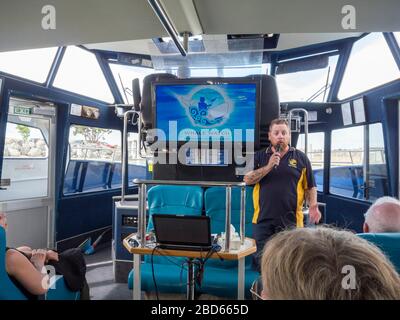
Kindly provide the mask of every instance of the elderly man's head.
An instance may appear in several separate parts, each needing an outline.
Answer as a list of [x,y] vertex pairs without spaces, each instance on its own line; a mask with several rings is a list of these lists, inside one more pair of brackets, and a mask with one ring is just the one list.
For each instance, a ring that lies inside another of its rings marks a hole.
[[382,197],[375,201],[368,210],[365,215],[365,220],[363,230],[366,233],[370,232],[374,233],[385,232],[400,232],[400,201],[394,198],[390,197]]

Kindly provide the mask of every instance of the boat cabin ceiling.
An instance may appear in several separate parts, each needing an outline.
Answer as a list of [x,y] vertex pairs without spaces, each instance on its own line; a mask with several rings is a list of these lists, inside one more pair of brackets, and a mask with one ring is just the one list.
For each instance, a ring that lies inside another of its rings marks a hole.
[[[391,31],[398,30],[398,19],[396,10],[385,10],[386,1],[368,4],[368,13],[360,1],[353,1],[356,8],[361,7],[362,15],[357,21],[356,30],[345,30],[341,24],[343,4],[308,1],[272,1],[254,0],[250,1],[230,0],[159,0],[178,34],[186,32],[194,36],[202,35],[205,42],[205,52],[224,51],[223,43],[235,35],[252,35],[251,39],[257,39],[257,35],[282,34],[275,45],[269,45],[269,50],[283,50],[360,35],[358,31]],[[54,29],[44,31],[40,23],[45,14],[39,10],[48,4],[44,1],[29,2],[19,0],[7,2],[2,8],[0,15],[0,30],[12,30],[1,35],[0,51],[83,44],[89,48],[133,53],[158,54],[153,45],[148,46],[148,41],[136,42],[130,41],[167,37],[168,35],[150,5],[151,1],[137,0],[120,0],[111,2],[106,0],[66,1],[53,1],[57,22]],[[373,12],[385,12],[385,19],[377,19]],[[214,42],[222,45],[216,48],[209,44]],[[319,33],[331,33],[323,35]]]

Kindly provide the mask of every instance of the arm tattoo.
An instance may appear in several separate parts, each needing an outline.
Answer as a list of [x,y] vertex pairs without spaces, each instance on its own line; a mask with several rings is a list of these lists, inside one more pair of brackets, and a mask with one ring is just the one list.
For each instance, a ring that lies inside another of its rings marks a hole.
[[262,167],[249,173],[247,174],[248,184],[255,184],[259,182],[268,172],[267,170],[266,172],[266,167]]

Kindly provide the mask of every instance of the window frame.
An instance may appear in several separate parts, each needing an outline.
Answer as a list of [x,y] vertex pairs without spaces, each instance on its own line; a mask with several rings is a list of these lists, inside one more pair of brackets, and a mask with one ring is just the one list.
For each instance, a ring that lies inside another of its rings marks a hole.
[[[313,52],[308,53],[310,54],[298,54],[300,55],[286,57],[284,56],[280,59],[278,59],[275,63],[271,63],[270,75],[274,76],[276,80],[278,86],[278,77],[281,74],[276,74],[276,70],[279,64],[287,62],[305,59],[317,56],[327,56],[329,59],[336,56],[337,58],[334,70],[329,73],[333,74],[329,77],[331,80],[328,86],[327,90],[325,94],[325,101],[317,101],[313,100],[309,102],[321,103],[326,103],[332,100],[330,98],[335,89],[334,87],[335,85],[335,80],[339,71],[340,67],[340,63],[342,52],[337,47],[336,49],[327,51]],[[297,102],[302,100],[295,99],[297,100],[281,101],[283,103]],[[304,70],[299,72],[304,72],[313,71],[314,70]],[[317,97],[322,94],[322,92],[317,95]],[[309,101],[305,100],[301,102],[307,102]],[[315,93],[311,96],[313,97]],[[313,69],[318,70],[320,69]]]
[[[78,189],[73,192],[67,193],[64,191],[65,180],[71,160],[71,156],[72,150],[70,142],[68,138],[68,150],[65,154],[65,162],[63,175],[62,180],[62,194],[63,198],[71,198],[79,196],[83,196],[97,194],[105,193],[114,192],[121,190],[122,186],[122,178],[121,181],[121,186],[117,187],[112,187],[113,174],[112,165],[115,169],[115,164],[121,163],[121,169],[122,167],[122,152],[121,155],[121,162],[109,162],[101,161],[105,163],[105,168],[108,167],[107,182],[105,185],[109,187],[103,190],[91,190],[85,191],[84,188],[86,177],[87,168],[90,161],[94,162],[98,162],[102,160],[97,161],[93,160],[86,160],[86,166],[80,165],[79,171],[77,176],[77,180],[79,180]],[[101,127],[97,127],[89,126],[85,124],[77,123],[70,123],[68,130],[68,136],[69,138],[70,131],[73,126],[79,126],[102,129],[111,130],[116,131],[120,133],[120,142],[122,148],[122,143],[123,135],[120,129]],[[82,175],[82,171],[85,173]]]
[[[42,129],[38,127],[31,126],[24,124],[19,123],[12,121],[7,121],[6,124],[5,138],[7,138],[7,124],[10,123],[17,125],[22,125],[30,128],[37,129],[41,134],[46,145],[47,149],[47,153],[45,157],[28,157],[25,159],[40,159],[44,160],[45,159],[49,159],[49,150],[50,148],[47,140],[46,139]],[[6,159],[19,159],[18,157],[14,157],[4,156],[3,154],[3,158]],[[6,145],[5,140],[4,139],[4,149]]]
[[[47,48],[43,48],[41,49],[45,49],[56,48],[56,51],[52,60],[51,61],[50,66],[43,82],[38,81],[23,77],[22,76],[11,73],[1,70],[0,71],[0,76],[3,75],[13,79],[31,83],[36,85],[38,84],[43,86],[47,86],[48,82],[54,71],[54,67],[57,63],[59,60],[59,53],[62,48],[63,47],[51,47]],[[17,51],[25,51],[23,50],[14,50]],[[33,49],[27,49],[30,50],[35,50]]]
[[[369,194],[366,194],[364,190],[368,190],[372,187],[369,179],[370,172],[369,168],[370,164],[369,157],[371,150],[370,151],[369,135],[370,131],[369,130],[371,125],[377,124],[381,124],[382,132],[381,130],[384,146],[383,144],[385,159],[385,163],[382,164],[385,165],[386,174],[389,184],[389,171],[387,157],[387,151],[385,147],[385,138],[383,129],[383,125],[381,121],[375,121],[375,122],[359,124],[351,125],[334,129],[329,131],[331,144],[330,145],[329,156],[329,165],[326,169],[328,173],[327,187],[326,189],[329,195],[342,198],[347,199],[354,201],[359,201],[363,203],[373,203],[376,199],[371,200]],[[332,144],[333,132],[337,130],[352,128],[355,127],[363,127],[363,160],[361,165],[363,169],[363,184],[360,189],[363,190],[363,197],[361,198],[345,196],[345,195],[333,193],[331,191],[331,186],[332,176],[331,172],[332,166],[331,167],[332,159]],[[387,196],[390,194],[383,194],[379,196]]]
[[[325,152],[326,152],[325,148],[326,136],[326,132],[324,131],[317,131],[313,132],[309,132],[308,134],[322,134],[323,138],[322,157],[322,168],[318,169],[322,171],[322,189],[320,190],[318,190],[318,185],[317,188],[317,192],[322,193],[324,192],[325,186]],[[296,147],[296,149],[302,150],[298,148],[298,145],[300,140],[300,136],[305,134],[304,132],[300,132],[297,138]],[[312,165],[311,159],[310,161],[311,165]],[[307,138],[310,139],[310,137]]]
[[[345,60],[343,64],[340,68],[341,69],[340,76],[340,80],[337,84],[337,88],[335,88],[335,101],[343,102],[354,98],[358,96],[364,95],[372,91],[377,90],[392,83],[396,82],[400,80],[400,74],[398,78],[389,81],[369,88],[360,92],[356,92],[350,96],[344,97],[339,97],[341,87],[342,87],[344,78],[347,70],[352,53],[354,47],[357,42],[362,40],[374,32],[370,32],[371,33],[366,33],[362,35],[356,39],[350,44],[348,52],[342,52],[341,54],[345,55]],[[392,57],[394,62],[397,67],[399,72],[400,72],[400,66],[397,61],[399,61],[392,49],[390,44],[385,36],[383,32],[375,32],[381,34],[386,45]],[[395,37],[394,33],[392,37]],[[400,49],[400,44],[398,44],[398,45]]]
[[[110,84],[109,81],[115,81],[110,69],[111,76],[113,79],[109,80],[106,73],[104,71],[101,60],[98,53],[88,49],[82,46],[75,46],[66,46],[62,52],[61,59],[58,61],[54,61],[54,65],[56,65],[56,67],[53,74],[48,74],[52,76],[51,77],[49,85],[50,88],[59,92],[69,95],[73,95],[84,99],[88,99],[92,101],[98,102],[102,104],[109,105],[115,104],[117,102],[117,98],[114,93]],[[86,51],[89,53],[94,55],[97,64],[106,83],[106,87],[107,87],[111,95],[112,101],[110,102],[94,97],[73,91],[68,90],[60,87],[55,86],[55,82],[60,71],[61,66],[64,60],[65,56],[67,52],[69,47],[75,47],[82,50]],[[116,87],[118,85],[115,83]]]

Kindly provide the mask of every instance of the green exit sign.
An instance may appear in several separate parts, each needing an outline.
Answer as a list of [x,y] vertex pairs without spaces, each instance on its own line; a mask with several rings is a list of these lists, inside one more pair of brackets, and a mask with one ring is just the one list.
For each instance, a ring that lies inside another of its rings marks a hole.
[[17,106],[15,107],[14,108],[14,114],[23,115],[31,115],[32,113],[32,107]]

